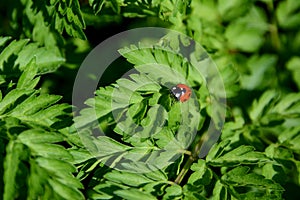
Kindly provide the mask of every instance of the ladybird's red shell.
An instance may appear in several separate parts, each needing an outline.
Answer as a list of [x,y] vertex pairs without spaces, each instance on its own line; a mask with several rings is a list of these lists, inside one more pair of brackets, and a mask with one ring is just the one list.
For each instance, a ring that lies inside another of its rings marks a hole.
[[174,86],[171,90],[173,94],[180,102],[184,102],[188,100],[191,96],[191,90],[187,85],[183,84],[176,84],[178,85]]

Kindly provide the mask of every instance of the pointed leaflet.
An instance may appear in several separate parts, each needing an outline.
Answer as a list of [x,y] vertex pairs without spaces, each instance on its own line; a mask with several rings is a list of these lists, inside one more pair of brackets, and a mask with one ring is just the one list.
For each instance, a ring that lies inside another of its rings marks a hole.
[[221,156],[223,153],[226,147],[227,149],[230,143],[230,140],[223,140],[218,144],[214,144],[212,148],[210,150],[207,156],[206,155],[206,159],[207,161],[212,160],[217,157]]
[[30,41],[27,39],[22,39],[24,40],[15,41],[17,40],[12,41],[0,54],[0,69],[3,70],[4,62],[7,62],[8,58],[14,55],[15,56],[17,56],[20,51],[22,51],[23,47]]
[[148,110],[147,115],[141,122],[141,124],[143,128],[143,130],[135,133],[129,133],[136,135],[136,134],[142,138],[147,138],[152,137],[156,134],[161,131],[162,127],[165,125],[167,118],[167,114],[163,107],[158,105],[152,107]]
[[15,182],[17,181],[16,178],[17,174],[20,169],[19,170],[19,165],[22,155],[24,152],[23,145],[15,142],[14,141],[10,141],[7,146],[6,149],[6,154],[4,162],[4,175],[3,179],[5,184],[4,189],[3,199],[5,200],[9,200],[14,199],[17,197],[18,193],[16,190],[18,188],[14,187],[16,186]]
[[280,99],[280,100],[271,110],[272,113],[274,113],[286,116],[287,117],[299,116],[300,114],[300,94],[298,93],[289,93]]
[[75,189],[59,181],[55,180],[49,179],[49,184],[55,192],[56,194],[65,199],[80,200],[84,199],[84,197],[82,193],[77,189]]
[[38,43],[34,43],[26,44],[30,41],[24,38],[23,40],[13,41],[1,52],[0,57],[0,65],[4,67],[3,63],[8,62],[9,57],[13,59],[8,64],[18,67],[21,71],[25,70],[28,66],[32,64],[32,59],[35,59],[36,66],[34,67],[37,69],[30,68],[33,69],[32,73],[37,70],[37,74],[43,74],[55,71],[65,60],[60,54],[60,53],[56,48],[52,48],[40,47]]
[[249,113],[250,116],[253,121],[258,121],[261,125],[277,124],[281,123],[290,118],[295,118],[299,116],[300,116],[300,105],[299,101],[300,99],[300,95],[296,93],[291,93],[286,95],[281,98],[279,98],[279,94],[275,91],[267,91],[260,97],[259,101],[254,101]]
[[222,176],[221,180],[233,186],[256,186],[268,189],[281,190],[283,189],[280,185],[276,183],[271,180],[266,179],[261,175],[254,173],[250,172],[249,174],[250,169],[249,167],[239,166],[226,173],[226,174]]
[[56,71],[61,64],[65,62],[65,59],[56,48],[51,48],[41,47],[40,48],[38,43],[31,43],[27,45],[26,45],[19,53],[15,63],[17,65],[19,64],[21,70],[25,70],[30,61],[35,58],[36,60],[36,68],[38,74],[44,74]]
[[28,67],[28,69],[23,72],[18,82],[16,89],[12,89],[0,102],[0,114],[4,115],[5,117],[9,116],[17,118],[28,124],[33,125],[37,125],[49,127],[55,123],[58,125],[64,120],[68,118],[68,109],[70,109],[70,106],[66,104],[56,104],[61,98],[60,96],[45,94],[38,95],[40,93],[32,88],[37,84],[38,79],[33,79],[36,73],[35,66],[30,64]]
[[[96,116],[95,109],[95,98],[97,98],[97,96],[94,98],[88,99],[85,103],[92,107],[85,108],[81,110],[80,111],[80,115],[73,118],[75,124],[74,128],[81,130],[85,128],[92,129],[96,127],[98,127],[98,120]],[[100,103],[98,104],[102,107],[99,107],[100,112],[101,111],[102,109],[103,113],[99,113],[97,112],[98,115],[103,116],[107,114],[111,111],[110,106],[110,104],[106,103],[102,104]]]
[[128,61],[136,65],[136,69],[142,73],[144,73],[153,80],[157,82],[164,84],[168,82],[173,82],[173,84],[181,83],[185,83],[186,81],[187,72],[185,70],[182,66],[189,65],[187,61],[181,56],[177,53],[167,49],[162,49],[162,47],[158,47],[149,46],[143,47],[141,46],[137,47],[133,45],[129,48],[127,47],[120,50],[119,51]]
[[300,7],[300,2],[295,0],[286,0],[288,1],[283,1],[278,4],[276,11],[276,16],[278,20],[279,24],[279,26],[283,28],[284,29],[288,29],[295,28],[299,27],[300,23],[300,15],[298,11]]
[[[241,87],[244,89],[250,90],[266,88],[270,85],[274,84],[274,79],[269,79],[269,77],[274,76],[274,68],[276,65],[277,59],[277,55],[271,54],[263,54],[262,56],[256,55],[254,55],[248,59],[246,64],[247,70],[250,73],[245,74],[241,74],[241,78],[240,76],[241,82]],[[248,44],[251,46],[251,43]]]
[[70,105],[66,104],[56,104],[41,110],[30,117],[28,117],[28,120],[32,122],[34,124],[38,124],[42,126],[50,126],[54,128],[59,128],[67,126],[69,122],[70,118]]
[[127,190],[117,190],[113,193],[116,195],[125,199],[132,200],[154,200],[158,199],[154,196],[148,193],[142,191],[138,189],[132,188],[131,188]]
[[84,139],[83,143],[88,149],[91,155],[95,156],[100,160],[107,165],[114,166],[119,163],[118,162],[120,158],[121,159],[128,151],[131,147],[130,147],[118,142],[115,140],[106,136],[102,136],[95,138],[87,133],[86,131],[86,135],[80,138]]
[[260,97],[258,101],[256,99],[253,103],[249,112],[250,117],[253,122],[259,121],[262,116],[268,111],[274,102],[274,101],[278,99],[278,94],[276,91],[270,90],[268,91],[267,91]]
[[80,9],[80,5],[78,0],[67,1],[50,1],[49,4],[41,3],[38,1],[34,1],[33,4],[33,10],[37,10],[37,12],[42,12],[45,18],[44,20],[54,28],[60,33],[61,33],[65,30],[70,36],[77,37],[81,39],[86,39],[86,37],[82,29],[86,28],[85,27],[85,23]]
[[286,68],[291,71],[293,78],[294,81],[297,85],[298,89],[300,89],[300,57],[298,56],[293,56],[286,64]]
[[44,178],[43,183],[46,184],[44,183],[50,184],[51,187],[55,193],[67,199],[82,199],[83,197],[82,193],[77,188],[82,189],[83,187],[80,181],[74,177],[71,173],[75,172],[76,168],[71,164],[64,161],[59,160],[55,159],[39,157],[35,161],[37,164],[39,169],[44,173],[46,172],[45,177],[41,177],[39,178]]
[[278,144],[270,144],[265,150],[267,156],[273,159],[273,162],[268,163],[264,165],[262,169],[262,173],[266,178],[271,179],[283,185],[288,181],[294,177],[288,176],[286,175],[296,173],[295,170],[299,171],[299,168],[296,168],[295,165],[296,160],[294,158],[293,148],[290,149]]
[[[254,147],[250,146],[243,145],[233,149],[231,148],[230,147],[228,142],[226,146],[222,142],[218,145],[216,145],[212,148],[207,157],[206,160],[209,165],[216,166],[234,166],[242,164],[252,164],[261,163],[269,161],[269,160],[264,154],[260,152],[256,152]],[[213,155],[213,153],[217,151],[216,150],[220,152],[221,153]]]
[[179,185],[175,184],[170,186],[165,189],[165,193],[163,197],[164,200],[179,199],[183,198],[182,197],[183,191],[182,192],[182,187]]
[[31,151],[31,154],[34,156],[41,156],[45,158],[51,158],[55,159],[68,161],[72,161],[72,157],[70,153],[62,146],[57,144],[53,144],[41,143],[40,144],[34,143],[30,143],[28,144],[27,144]]
[[300,128],[299,126],[297,127],[293,127],[285,129],[279,136],[278,139],[280,143],[292,150],[296,152],[300,152]]
[[0,114],[2,114],[6,112],[15,105],[16,101],[22,97],[27,96],[33,93],[34,91],[35,90],[30,90],[14,89],[15,90],[11,90],[7,95],[6,93],[5,97],[1,100],[0,105]]
[[82,163],[90,159],[94,158],[89,151],[85,149],[73,148],[72,149],[68,149],[69,152],[72,156],[74,161],[71,163],[76,164]]
[[[36,171],[31,171],[30,179],[36,179],[36,181],[40,183],[43,188],[46,187],[46,183],[52,184],[53,188],[59,189],[60,188],[66,188],[64,194],[59,195],[65,195],[69,192],[73,193],[75,196],[74,198],[78,198],[76,196],[82,196],[82,195],[77,188],[82,188],[82,185],[79,180],[74,177],[71,173],[76,172],[76,168],[71,164],[66,161],[72,161],[73,159],[70,153],[62,146],[54,143],[61,142],[65,139],[60,134],[47,132],[41,129],[37,130],[31,129],[32,130],[27,130],[18,135],[18,141],[22,143],[27,146],[30,150],[31,160],[31,166],[33,166]],[[36,176],[35,173],[39,173],[39,176]],[[37,184],[35,183],[29,182],[29,184]],[[30,195],[34,195],[37,191]],[[57,194],[60,191],[56,191]]]
[[213,174],[211,169],[207,167],[204,160],[200,159],[199,158],[198,163],[194,163],[191,167],[191,169],[193,172],[190,176],[188,180],[188,183],[194,185],[194,186],[207,185],[210,183],[213,177]]
[[32,95],[26,99],[14,108],[9,114],[12,116],[22,119],[30,118],[32,114],[33,115],[41,110],[46,108],[58,102],[61,98],[61,96],[45,94],[40,95],[34,94],[36,95]]
[[67,176],[68,173],[71,173],[76,172],[76,167],[71,164],[67,162],[61,160],[49,158],[39,157],[35,159],[35,162],[38,163],[39,166],[48,171],[58,175],[61,175],[62,177]]
[[[88,126],[93,129],[96,120],[100,119],[112,113],[115,121],[120,117],[119,114],[125,112],[127,108],[131,105],[140,103],[144,98],[140,95],[144,92],[154,93],[159,91],[161,87],[146,76],[142,74],[129,74],[131,80],[123,78],[119,79],[116,84],[102,88],[102,87],[96,91],[96,95],[94,99],[88,99],[85,103],[92,108],[87,108],[80,111],[81,115],[75,118],[76,126],[78,128]],[[134,116],[138,113],[131,113],[131,116]],[[95,112],[95,115],[90,114]]]
[[[27,123],[35,124],[43,126],[50,126],[57,122],[61,122],[63,119],[67,119],[68,113],[67,113],[70,106],[66,104],[60,104],[52,105],[58,102],[61,98],[60,96],[44,94],[40,95],[33,94],[29,97],[23,101],[18,104],[13,110],[8,113],[8,115],[15,117]],[[1,108],[1,103],[0,106]]]
[[[234,1],[218,1],[217,7],[220,13],[220,14],[225,21],[235,19],[241,16],[247,12],[251,4],[250,5],[251,1],[249,0],[240,1],[236,0],[232,0]],[[244,8],[241,8],[242,7]]]
[[33,78],[37,75],[37,71],[36,58],[34,57],[27,65],[24,71],[20,77],[17,84],[17,88],[22,89],[34,89],[37,84],[38,83],[40,78]]
[[37,143],[35,144],[42,143],[56,143],[64,141],[64,137],[60,134],[53,132],[49,132],[42,130],[37,130],[31,129],[29,130],[23,131],[18,137],[18,138],[22,143],[26,144]]
[[[216,94],[218,94],[219,97],[228,98],[235,97],[240,89],[240,87],[238,82],[239,78],[239,75],[232,65],[227,65],[227,66],[220,69],[220,73],[222,77],[222,80],[223,82],[218,81],[219,77],[217,77],[215,76],[211,82],[215,84],[216,83],[220,84],[224,84],[226,93],[224,93],[222,85],[221,87],[219,87],[215,86],[216,90],[216,91],[213,92]],[[217,89],[220,89],[218,92]]]
[[213,194],[212,198],[215,200],[224,200],[231,199],[228,196],[228,190],[226,186],[222,184],[220,180],[217,180],[216,184],[215,185],[213,190]]
[[260,196],[261,197],[268,197],[272,199],[271,197],[274,197],[281,194],[284,189],[277,183],[269,179],[266,179],[261,175],[255,173],[249,172],[250,168],[248,167],[244,167],[240,166],[233,169],[221,177],[222,182],[226,184],[227,185],[234,187],[252,187],[257,189],[242,196],[248,196],[253,195],[253,193]]
[[93,9],[96,15],[100,12],[104,4],[106,3],[105,0],[89,0],[89,4]]
[[6,37],[1,36],[0,39],[0,46],[2,46],[10,39],[12,38],[10,36],[6,36]]
[[124,171],[117,171],[115,170],[111,172],[105,174],[104,177],[105,178],[112,181],[130,186],[137,187],[147,183],[149,183],[155,181],[148,178],[144,175],[142,174],[132,173]]

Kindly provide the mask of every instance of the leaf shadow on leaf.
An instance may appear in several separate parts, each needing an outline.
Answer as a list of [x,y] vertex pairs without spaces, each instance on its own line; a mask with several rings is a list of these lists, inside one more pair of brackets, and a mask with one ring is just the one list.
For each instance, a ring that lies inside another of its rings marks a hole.
[[68,108],[63,109],[64,114],[57,116],[56,115],[56,119],[59,121],[54,122],[50,127],[58,130],[66,127],[70,127],[73,123],[73,118],[67,113],[71,113],[72,112],[72,108],[70,107],[66,107]]
[[5,78],[6,82],[5,80],[6,83],[10,83],[10,81],[16,81],[17,79],[21,74],[21,69],[20,71],[19,66],[15,66],[15,61],[17,60],[18,56],[14,54],[11,54],[6,61],[5,60],[3,64],[2,68],[3,67],[0,71],[0,75],[3,74]]

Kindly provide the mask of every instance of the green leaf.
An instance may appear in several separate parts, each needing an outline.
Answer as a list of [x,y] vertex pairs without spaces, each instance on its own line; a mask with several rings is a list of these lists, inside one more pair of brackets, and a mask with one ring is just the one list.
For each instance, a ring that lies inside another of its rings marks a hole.
[[16,103],[18,99],[24,96],[26,96],[31,94],[35,91],[33,90],[29,90],[15,89],[11,91],[6,95],[5,96],[0,103],[0,114],[2,114],[8,111],[11,107],[15,106],[14,104]]
[[296,127],[287,128],[280,134],[278,138],[279,142],[287,147],[291,150],[296,151],[294,152],[300,153],[300,133],[300,126]]
[[271,108],[274,103],[274,101],[278,99],[278,93],[275,91],[266,91],[260,98],[258,101],[256,99],[253,103],[249,112],[249,113],[251,120],[255,122],[260,120],[259,119]]
[[[137,47],[132,45],[132,46],[121,49],[119,51],[129,62],[135,64],[137,70],[145,74],[153,80],[163,84],[170,82],[173,82],[173,85],[169,85],[170,87],[179,83],[185,83],[188,76],[188,68],[191,67],[185,58],[178,53],[170,50],[165,50],[160,47],[142,46]],[[202,78],[200,74],[198,74],[198,79]]]
[[28,178],[28,185],[30,188],[29,192],[28,193],[28,198],[31,199],[36,199],[40,196],[42,196],[45,198],[51,198],[51,196],[48,191],[44,190],[44,182],[47,176],[47,173],[40,168],[37,164],[37,163],[31,160],[30,165],[30,175]]
[[295,28],[299,26],[300,24],[300,16],[299,11],[300,5],[299,1],[295,0],[289,0],[281,2],[280,2],[276,10],[276,14],[280,27],[287,29]]
[[127,172],[120,172],[115,170],[111,172],[104,175],[104,179],[105,178],[109,180],[123,184],[130,186],[137,187],[147,183],[153,182],[154,181],[141,174],[139,174]]
[[72,156],[74,161],[73,164],[76,164],[81,163],[93,158],[93,157],[89,151],[85,149],[68,149],[69,152]]
[[[238,18],[230,23],[225,32],[225,37],[228,41],[228,44],[231,49],[238,49],[242,51],[249,52],[255,52],[264,44],[264,39],[263,35],[268,29],[268,25],[266,21],[266,17],[262,11],[255,7],[251,7],[250,11],[246,16]],[[237,3],[236,5],[240,8],[233,11],[237,12],[243,11]],[[239,1],[240,3],[244,3],[250,0],[245,0],[243,1]],[[244,8],[248,9],[249,7],[241,6]],[[237,2],[236,0],[229,2]]]
[[43,130],[37,130],[31,129],[23,132],[19,135],[18,134],[18,138],[22,143],[26,144],[35,143],[35,144],[42,143],[40,144],[47,143],[56,143],[64,141],[64,137],[60,134],[53,132],[47,132]]
[[297,85],[299,90],[300,88],[300,57],[295,57],[297,56],[293,57],[286,63],[286,65],[287,69],[291,71],[293,76],[294,81]]
[[[243,145],[236,148],[226,152],[222,153],[222,154],[212,158],[211,157],[207,157],[206,159],[208,164],[214,166],[236,166],[242,164],[250,164],[263,163],[269,161],[269,160],[264,154],[259,152],[255,152],[255,147]],[[224,145],[218,147],[220,148],[224,148],[223,152],[226,148],[227,147],[221,147]]]
[[163,149],[163,148],[167,147],[167,146],[170,142],[171,141],[175,141],[176,139],[172,131],[168,128],[164,127],[160,132],[153,136],[154,139],[156,139],[156,143],[158,147]]
[[244,15],[249,9],[250,6],[251,8],[251,3],[253,3],[249,0],[243,0],[239,1],[239,0],[226,1],[218,0],[217,7],[221,15],[224,20],[229,21],[235,19]]
[[86,28],[85,27],[85,23],[80,9],[80,5],[78,0],[74,0],[67,3],[64,1],[58,1],[52,2],[49,4],[42,4],[41,2],[35,1],[34,0],[33,7],[33,8],[42,13],[45,18],[44,20],[51,24],[51,27],[56,29],[59,33],[61,33],[65,30],[70,36],[77,37],[81,39],[86,39],[86,37],[82,29]]
[[272,108],[270,112],[273,113],[279,114],[288,117],[299,116],[300,114],[300,94],[298,93],[289,93],[282,97],[278,103]]
[[69,153],[63,146],[54,144],[45,144],[27,143],[28,147],[31,149],[32,153],[32,155],[39,156],[41,156],[45,158],[52,158],[60,160],[68,160],[68,161],[72,160],[72,156]]
[[271,91],[267,91],[260,97],[259,101],[255,100],[252,105],[249,112],[250,117],[255,123],[259,123],[265,126],[274,126],[282,123],[291,119],[295,119],[299,117],[299,112],[300,104],[299,102],[300,98],[299,94],[292,93],[285,95],[281,98],[279,98],[279,94],[273,90]]
[[276,144],[272,144],[267,147],[265,151],[267,156],[273,159],[273,162],[265,164],[262,169],[262,173],[266,178],[271,179],[282,185],[283,185],[290,181],[290,179],[294,179],[292,177],[286,176],[286,174],[293,173],[295,168],[294,157],[292,150]]
[[[29,40],[22,39],[24,40],[12,41],[1,53],[0,58],[0,62],[2,67],[2,71],[7,71],[11,73],[10,76],[19,76],[20,74],[19,70],[24,71],[28,67],[32,70],[31,73],[43,74],[55,71],[65,60],[61,55],[60,51],[56,47],[52,47],[46,48],[47,47],[42,47],[37,43],[31,43],[27,44]],[[31,61],[34,59],[36,61]]]
[[131,188],[127,190],[118,190],[113,193],[116,194],[118,196],[128,200],[142,200],[140,199],[147,200],[156,200],[156,196],[155,198],[153,195],[145,193],[145,192],[139,190],[134,188]]
[[191,166],[191,170],[194,171],[190,176],[188,180],[188,183],[193,185],[196,186],[203,185],[207,185],[212,181],[213,175],[212,171],[208,168],[207,167],[204,161],[204,160],[199,159],[198,162],[199,163],[195,163]]
[[[230,98],[236,96],[240,88],[239,84],[238,86],[237,84],[240,76],[239,75],[232,65],[226,65],[228,66],[224,66],[220,71],[222,78],[223,79],[226,92],[226,96],[223,97],[225,98]],[[221,91],[215,91],[215,93],[220,94],[225,93],[221,89],[222,87],[216,87],[215,85],[215,87],[220,89],[220,90]],[[214,83],[217,82],[216,77],[214,77],[215,78],[211,81]]]
[[24,71],[20,77],[17,84],[17,88],[22,89],[22,88],[27,89],[34,89],[39,81],[39,78],[34,78],[37,74],[37,69],[36,60],[34,57],[28,64],[25,69]]
[[153,170],[149,172],[144,174],[144,175],[152,180],[160,182],[166,182],[168,181],[168,177],[166,173],[165,172],[165,171],[158,169],[157,170]]
[[220,180],[217,180],[217,181],[213,190],[213,194],[212,198],[216,200],[224,200],[231,199],[228,196],[228,190],[226,186],[222,184]]
[[120,143],[113,139],[106,136],[100,136],[102,137],[98,137],[94,142],[96,144],[98,151],[98,156],[112,155],[115,153],[126,152],[130,147]]
[[142,138],[154,137],[153,136],[162,130],[163,126],[166,122],[167,118],[167,114],[165,110],[162,106],[153,106],[148,110],[147,117],[143,119],[141,123],[142,123],[143,128],[144,128],[140,135],[141,135]]
[[6,154],[4,162],[4,176],[3,178],[5,183],[4,190],[3,199],[5,200],[9,200],[17,198],[18,194],[17,189],[16,178],[19,171],[19,166],[20,160],[24,151],[23,145],[15,142],[14,141],[10,141],[7,146],[6,149]]
[[186,184],[186,186],[185,184],[183,188],[184,198],[182,199],[187,200],[203,200],[208,199],[203,195],[202,195],[204,188],[202,187],[198,188],[200,187],[195,187],[188,184]]
[[0,39],[0,46],[3,46],[7,41],[11,39],[11,37],[10,36],[6,36],[6,37],[1,36]]
[[50,185],[57,194],[65,199],[70,199],[79,200],[84,199],[84,197],[82,193],[78,190],[68,186],[56,180],[54,180],[50,179],[49,182]]
[[283,191],[283,189],[279,184],[274,182],[274,181],[267,179],[266,179],[261,175],[249,172],[249,167],[244,167],[240,166],[233,169],[224,175],[222,176],[221,180],[228,184],[233,186],[236,187],[251,186],[265,190],[266,193],[268,190],[279,191]]
[[38,95],[40,96],[33,95],[28,98],[14,108],[10,113],[11,116],[17,117],[21,119],[23,118],[25,119],[36,113],[42,109],[44,109],[58,102],[61,98],[61,96],[51,95],[45,94],[43,95]]
[[119,14],[121,9],[120,6],[120,2],[123,2],[121,1],[116,0],[112,0],[110,1],[113,11],[114,9],[114,13],[115,11],[118,15]]
[[59,125],[59,123],[63,123],[65,119],[67,123],[68,121],[69,113],[70,105],[66,104],[56,104],[45,109],[41,110],[35,114],[31,116],[30,116],[25,120],[31,121],[32,124],[39,124],[43,126],[50,126],[57,127],[54,125]]
[[96,15],[97,14],[101,11],[101,10],[103,6],[106,2],[105,0],[89,0],[89,4],[93,9]]
[[44,74],[56,71],[61,64],[65,62],[65,59],[56,48],[52,47],[52,48],[39,47],[39,43],[31,43],[27,45],[26,45],[18,55],[18,57],[15,64],[19,64],[21,70],[25,70],[24,68],[30,63],[33,58],[37,59],[36,60],[36,66],[38,74]]
[[38,165],[46,170],[55,174],[58,174],[62,175],[62,179],[64,177],[66,172],[69,173],[76,172],[76,168],[71,164],[62,160],[61,160],[50,158],[39,157],[34,160],[38,163]]
[[214,144],[207,155],[206,158],[207,161],[213,160],[213,159],[221,156],[226,148],[230,145],[230,140],[223,140],[218,144]]
[[275,66],[277,61],[277,56],[268,54],[261,55],[263,56],[254,55],[249,59],[245,62],[247,62],[247,68],[249,72],[250,73],[245,73],[241,75],[241,87],[248,90],[261,89],[262,89],[267,86],[274,83],[274,79],[268,79],[267,77],[273,76],[275,74],[274,69]]
[[181,198],[183,192],[181,186],[179,185],[174,185],[176,184],[172,185],[166,188],[165,191],[165,195],[163,196],[163,200],[166,200],[177,199]]
[[9,58],[13,56],[17,56],[18,54],[29,41],[28,39],[25,39],[17,41],[15,40],[13,41],[1,52],[0,57],[0,69],[3,71],[4,62],[7,62]]
[[6,113],[6,115],[20,119],[22,122],[27,123],[31,126],[37,125],[44,126],[48,127],[52,125],[55,126],[60,126],[63,122],[63,120],[67,120],[63,123],[67,123],[68,118],[70,106],[66,104],[59,104],[53,105],[61,98],[60,96],[44,94],[38,96],[34,90],[14,89],[7,94],[0,103],[0,113]]

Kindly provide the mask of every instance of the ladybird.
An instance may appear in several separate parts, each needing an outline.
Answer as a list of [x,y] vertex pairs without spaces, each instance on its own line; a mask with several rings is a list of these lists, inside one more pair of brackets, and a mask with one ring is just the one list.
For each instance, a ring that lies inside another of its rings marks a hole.
[[171,92],[175,97],[178,101],[183,102],[187,101],[191,96],[191,90],[187,85],[183,84],[177,84],[177,85],[171,88]]

